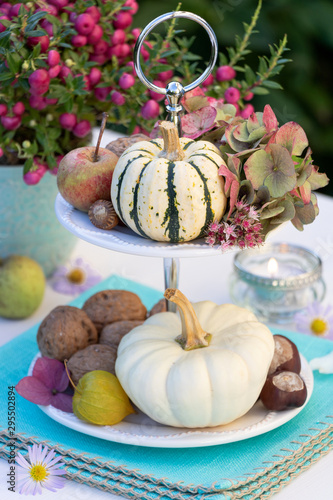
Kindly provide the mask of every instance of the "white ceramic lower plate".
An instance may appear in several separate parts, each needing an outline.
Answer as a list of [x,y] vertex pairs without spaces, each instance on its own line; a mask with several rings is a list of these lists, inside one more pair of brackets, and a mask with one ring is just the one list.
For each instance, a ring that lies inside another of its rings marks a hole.
[[[247,414],[227,425],[208,428],[199,428],[195,429],[171,427],[162,425],[154,421],[141,412],[130,415],[117,425],[111,426],[98,426],[87,423],[79,419],[73,414],[66,413],[51,406],[40,406],[41,410],[54,420],[67,427],[82,433],[106,440],[130,445],[165,448],[182,448],[210,446],[234,442],[250,438],[265,433],[282,425],[292,419],[305,407],[313,391],[313,373],[308,363],[302,355],[301,375],[305,381],[308,393],[306,402],[302,407],[278,412],[267,411],[259,400]],[[31,375],[38,354],[31,364],[28,375]]]

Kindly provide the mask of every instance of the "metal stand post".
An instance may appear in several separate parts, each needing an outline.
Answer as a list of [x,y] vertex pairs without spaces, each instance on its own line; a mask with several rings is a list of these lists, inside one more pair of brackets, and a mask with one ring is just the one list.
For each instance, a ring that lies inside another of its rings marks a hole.
[[[179,258],[164,258],[164,269],[165,289],[170,288],[178,288],[179,272]],[[172,303],[173,302],[167,301],[167,307],[168,311],[176,312],[176,304]]]

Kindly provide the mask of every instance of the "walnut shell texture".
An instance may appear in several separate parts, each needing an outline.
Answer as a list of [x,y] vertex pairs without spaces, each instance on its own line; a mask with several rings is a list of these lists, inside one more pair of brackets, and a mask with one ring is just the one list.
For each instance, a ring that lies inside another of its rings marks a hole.
[[162,312],[166,312],[167,310],[167,303],[166,299],[160,299],[152,308],[149,312],[148,317]]
[[97,293],[90,297],[84,304],[82,308],[87,314],[96,327],[99,334],[104,326],[117,321],[132,320],[145,320],[147,311],[140,299],[135,293],[123,290],[105,290]]
[[108,149],[113,152],[119,157],[120,157],[122,153],[132,145],[136,143],[137,142],[145,141],[149,141],[150,139],[149,137],[143,134],[132,134],[134,135],[119,138],[114,141],[110,142],[106,147],[106,149]]
[[101,345],[97,344],[95,345],[91,345],[75,353],[69,360],[67,364],[67,367],[71,373],[71,378],[76,386],[80,379],[85,373],[97,370],[103,370],[115,374],[115,363],[117,354],[117,350],[115,347],[111,347],[107,345]]
[[132,320],[127,321],[118,321],[105,326],[102,330],[100,336],[99,340],[99,344],[108,345],[117,348],[122,338],[134,328],[142,324],[144,322],[141,320]]
[[76,352],[90,345],[98,343],[98,336],[96,328],[86,313],[80,309],[72,306],[58,306],[49,313],[44,319],[39,327],[37,335],[37,342],[42,355],[62,361],[69,358]]

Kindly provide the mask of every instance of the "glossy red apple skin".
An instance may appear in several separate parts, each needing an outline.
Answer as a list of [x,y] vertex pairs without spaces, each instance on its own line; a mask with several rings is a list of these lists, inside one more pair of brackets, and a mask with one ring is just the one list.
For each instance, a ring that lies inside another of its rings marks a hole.
[[66,154],[60,163],[57,175],[57,180],[58,190],[65,200],[79,210],[84,212],[88,212],[91,205],[99,199],[110,200],[110,190],[113,172],[119,158],[114,153],[104,148],[99,148],[98,158],[96,162],[92,161],[95,151],[95,147],[88,146],[75,149]]

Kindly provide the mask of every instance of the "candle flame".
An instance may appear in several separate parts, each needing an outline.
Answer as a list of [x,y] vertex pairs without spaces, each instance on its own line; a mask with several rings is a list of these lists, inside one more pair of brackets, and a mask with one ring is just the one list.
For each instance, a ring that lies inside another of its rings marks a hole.
[[278,272],[278,264],[277,260],[273,257],[269,259],[267,267],[269,275],[272,276],[276,276]]

